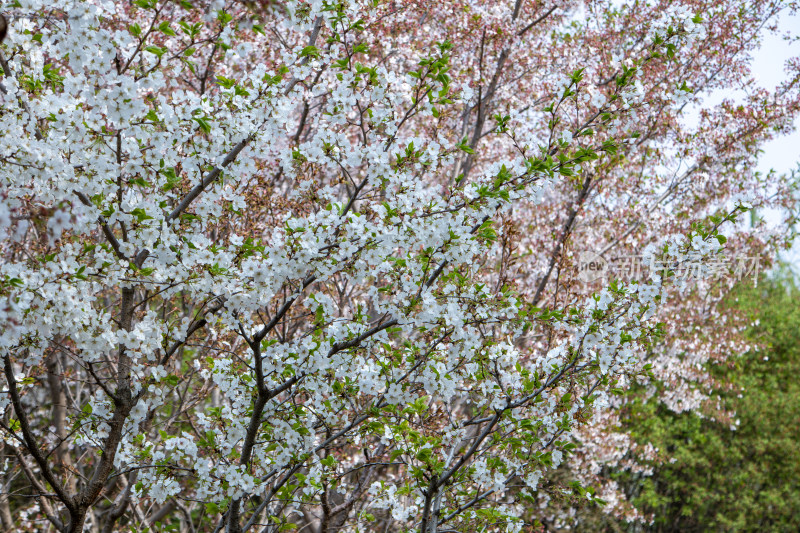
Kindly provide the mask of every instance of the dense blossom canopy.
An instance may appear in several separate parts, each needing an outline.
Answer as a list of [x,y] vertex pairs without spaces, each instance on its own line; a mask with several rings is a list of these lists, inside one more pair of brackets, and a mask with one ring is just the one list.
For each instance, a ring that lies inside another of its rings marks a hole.
[[[0,518],[6,531],[136,531],[163,526],[178,531],[457,531],[515,531],[570,519],[564,488],[619,513],[630,512],[621,496],[599,477],[603,463],[624,460],[628,438],[614,431],[616,396],[631,380],[654,378],[671,384],[661,399],[677,411],[705,401],[703,362],[744,348],[724,333],[716,304],[729,285],[718,266],[736,256],[760,257],[784,241],[781,233],[735,223],[748,207],[789,207],[792,199],[789,178],[754,172],[759,144],[789,129],[800,107],[800,61],[787,64],[787,83],[767,91],[749,77],[748,54],[791,2],[779,0],[542,0],[366,1],[18,0],[1,4],[10,30],[1,48],[0,175],[0,316],[2,475]],[[577,267],[582,251],[604,258],[636,256],[649,269],[640,276],[587,278]],[[725,101],[691,123],[681,119],[709,90],[743,88],[743,102]],[[569,458],[576,480],[571,486],[553,482],[549,475]]]

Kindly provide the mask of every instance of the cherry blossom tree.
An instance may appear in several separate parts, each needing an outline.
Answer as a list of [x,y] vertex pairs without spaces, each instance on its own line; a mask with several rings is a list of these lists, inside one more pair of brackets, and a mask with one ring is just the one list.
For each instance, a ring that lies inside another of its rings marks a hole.
[[[747,54],[794,2],[776,0],[588,1],[347,1],[17,0],[1,7],[10,27],[1,49],[2,95],[0,158],[0,319],[2,468],[0,519],[8,531],[314,531],[521,531],[569,517],[552,499],[565,491],[549,476],[571,456],[575,481],[572,492],[593,501],[618,498],[611,485],[595,490],[601,463],[619,459],[613,396],[635,380],[658,378],[674,386],[662,399],[680,410],[704,401],[701,362],[726,355],[737,340],[720,328],[702,327],[721,319],[716,303],[729,285],[714,274],[719,259],[740,252],[761,257],[785,241],[784,235],[735,222],[750,207],[790,207],[793,185],[787,177],[753,171],[760,144],[789,129],[800,107],[800,61],[789,64],[787,82],[771,91],[756,88],[747,71]],[[636,279],[584,279],[576,266],[582,249],[604,256],[637,255],[654,269]],[[745,103],[724,102],[689,127],[682,118],[704,92],[732,86],[746,91]],[[619,498],[608,509],[627,512]]]

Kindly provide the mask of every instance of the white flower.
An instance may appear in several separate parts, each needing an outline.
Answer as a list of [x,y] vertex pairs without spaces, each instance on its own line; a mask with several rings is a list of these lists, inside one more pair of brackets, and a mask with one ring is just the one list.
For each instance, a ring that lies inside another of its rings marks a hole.
[[48,221],[47,226],[51,236],[51,242],[58,240],[61,238],[62,233],[68,226],[70,218],[68,214],[64,211],[59,209],[54,212]]

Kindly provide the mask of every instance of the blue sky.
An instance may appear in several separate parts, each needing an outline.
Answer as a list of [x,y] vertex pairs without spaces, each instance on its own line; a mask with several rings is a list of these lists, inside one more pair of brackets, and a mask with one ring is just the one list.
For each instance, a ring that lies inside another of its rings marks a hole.
[[[791,57],[800,56],[800,16],[785,17],[781,24],[781,33],[793,33],[796,40],[792,43],[788,43],[778,35],[767,35],[764,40],[761,49],[754,54],[752,68],[761,85],[768,89],[773,89],[785,78],[784,67],[785,61]],[[778,171],[787,171],[796,167],[796,163],[800,160],[800,131],[796,131],[791,135],[782,137],[772,141],[765,146],[765,152],[761,159],[760,170],[766,171],[772,168]],[[796,125],[800,128],[800,121],[796,121]]]
[[[800,56],[800,16],[784,17],[781,22],[779,35],[766,35],[760,49],[753,56],[752,70],[762,86],[768,89],[773,89],[785,78],[784,65],[788,58]],[[760,158],[759,169],[764,172],[774,169],[780,172],[787,172],[796,168],[800,158],[800,118],[794,122],[797,128],[792,134],[775,139],[764,146],[764,152]],[[782,253],[782,257],[793,264],[796,270],[800,271],[800,243],[796,243],[792,250]],[[794,42],[788,42],[781,36],[788,33],[794,36]],[[779,214],[765,214],[768,221],[772,220],[777,221]]]

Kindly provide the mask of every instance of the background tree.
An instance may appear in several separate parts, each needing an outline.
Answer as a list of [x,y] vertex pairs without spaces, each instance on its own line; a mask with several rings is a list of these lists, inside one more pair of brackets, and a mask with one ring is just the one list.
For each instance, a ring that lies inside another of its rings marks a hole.
[[[797,425],[785,422],[800,417],[800,386],[790,377],[796,374],[800,360],[798,289],[792,271],[782,270],[774,276],[761,279],[757,287],[743,285],[727,300],[736,313],[741,313],[749,325],[746,335],[753,347],[740,357],[732,357],[727,363],[713,366],[710,370],[725,387],[713,394],[714,401],[700,413],[686,412],[678,414],[653,401],[631,401],[621,416],[622,422],[637,444],[657,450],[654,459],[640,458],[653,469],[647,477],[622,471],[611,474],[631,497],[631,501],[652,521],[631,527],[623,523],[601,525],[601,529],[660,531],[795,531],[800,525],[800,490],[796,457],[800,440]],[[591,520],[585,519],[583,528],[593,529]]]

